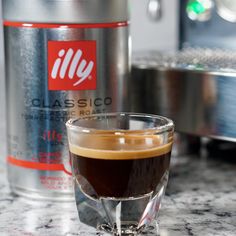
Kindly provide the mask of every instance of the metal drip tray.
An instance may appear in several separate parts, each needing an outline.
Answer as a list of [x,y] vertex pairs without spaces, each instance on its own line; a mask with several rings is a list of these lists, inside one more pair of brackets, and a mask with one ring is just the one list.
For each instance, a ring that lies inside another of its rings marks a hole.
[[170,117],[174,120],[178,131],[203,136],[207,136],[227,140],[236,141],[236,52],[227,51],[219,49],[189,48],[174,54],[163,54],[158,52],[154,52],[134,54],[133,60],[131,84],[131,90],[132,110],[138,112],[154,113]]

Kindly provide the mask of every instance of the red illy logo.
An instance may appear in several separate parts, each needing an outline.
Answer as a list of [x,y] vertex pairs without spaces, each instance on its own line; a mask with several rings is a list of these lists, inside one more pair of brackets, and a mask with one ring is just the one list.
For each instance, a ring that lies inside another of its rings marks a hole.
[[96,41],[48,41],[48,86],[49,90],[96,90]]

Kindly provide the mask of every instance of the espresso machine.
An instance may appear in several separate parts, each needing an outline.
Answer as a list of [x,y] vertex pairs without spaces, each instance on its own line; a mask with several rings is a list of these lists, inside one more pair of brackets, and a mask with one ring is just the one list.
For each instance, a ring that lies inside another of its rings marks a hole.
[[133,58],[132,77],[132,84],[133,94],[132,98],[133,110],[143,112],[160,114],[171,118],[175,121],[177,131],[193,137],[207,137],[208,141],[206,146],[209,153],[218,154],[223,150],[232,153],[233,157],[236,153],[236,122],[235,118],[236,114],[236,30],[236,2],[227,0],[185,0],[180,2],[179,9],[179,51],[172,53],[148,52],[137,53]]

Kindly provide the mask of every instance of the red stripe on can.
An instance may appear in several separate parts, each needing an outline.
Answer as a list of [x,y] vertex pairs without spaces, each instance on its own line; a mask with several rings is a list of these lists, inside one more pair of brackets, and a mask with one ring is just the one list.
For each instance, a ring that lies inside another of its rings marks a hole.
[[22,160],[20,160],[12,156],[8,156],[7,158],[7,162],[10,164],[20,167],[31,169],[33,169],[43,171],[63,171],[68,174],[71,175],[71,173],[66,170],[63,164],[52,164],[44,163],[34,162]]
[[125,27],[129,25],[129,22],[127,21],[120,22],[102,23],[91,23],[73,24],[57,24],[49,23],[51,24],[45,23],[34,23],[20,22],[4,21],[3,24],[5,26],[17,27],[30,28],[71,28],[110,28]]

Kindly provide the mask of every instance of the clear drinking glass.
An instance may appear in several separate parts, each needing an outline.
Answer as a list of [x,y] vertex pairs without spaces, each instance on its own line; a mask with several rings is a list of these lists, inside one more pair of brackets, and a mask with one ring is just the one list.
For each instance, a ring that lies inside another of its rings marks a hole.
[[76,119],[72,119],[67,122],[67,128],[72,169],[75,185],[75,190],[76,202],[79,215],[80,221],[86,224],[114,235],[136,235],[142,232],[144,228],[156,219],[168,180],[170,157],[173,140],[174,125],[172,121],[164,117],[153,115],[129,113],[110,113],[93,115]]

